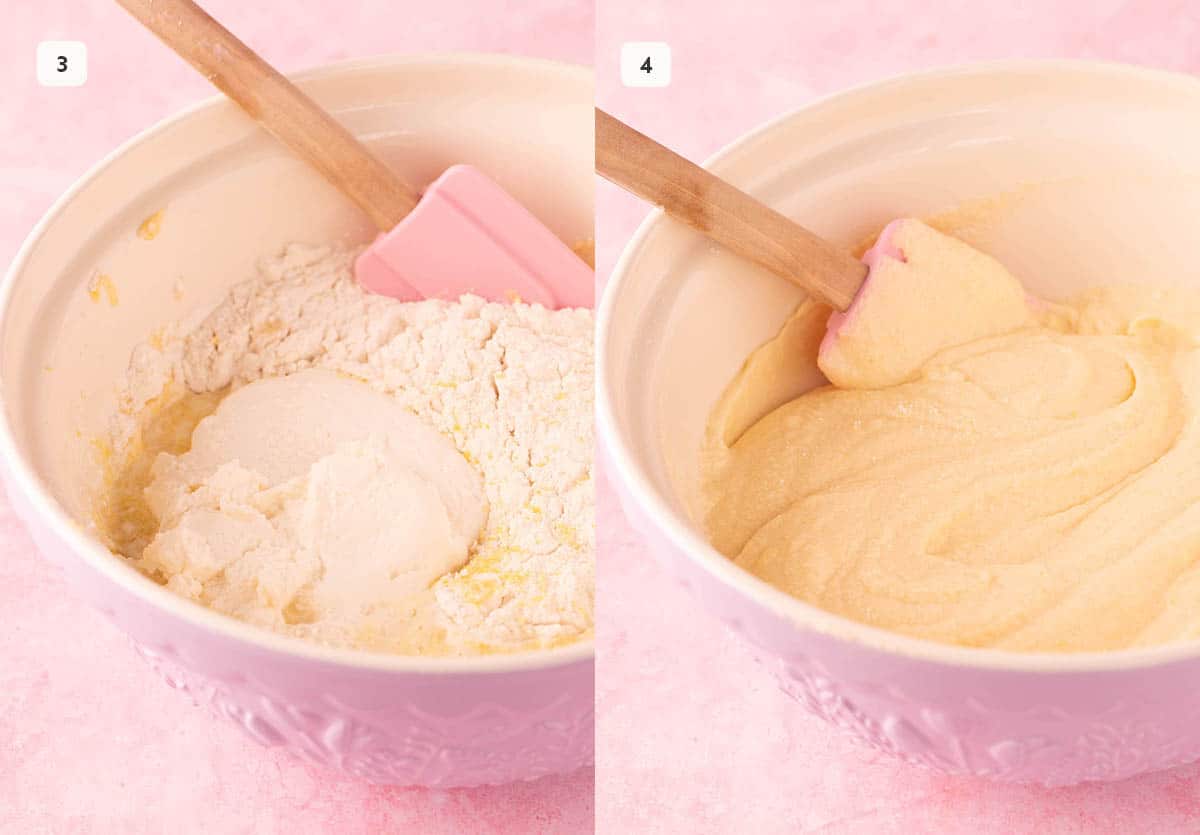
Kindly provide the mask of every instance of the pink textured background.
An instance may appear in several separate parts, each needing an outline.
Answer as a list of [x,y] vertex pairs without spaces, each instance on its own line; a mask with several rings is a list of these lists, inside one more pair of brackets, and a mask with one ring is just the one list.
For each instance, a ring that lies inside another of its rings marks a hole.
[[[73,599],[57,572],[39,558],[5,500],[0,497],[0,833],[383,833],[591,832],[593,811],[592,772],[501,788],[451,791],[380,789],[323,772],[251,743],[231,724],[217,722],[161,683],[113,627]],[[71,182],[96,160],[134,133],[212,92],[203,80],[140,28],[110,0],[0,0],[0,250],[0,263],[7,264],[33,223]],[[388,0],[300,0],[254,3],[237,0],[200,0],[215,16],[285,71],[375,53],[468,50],[523,53],[590,64],[593,40],[593,5],[586,0],[543,0],[535,4],[442,0],[434,4]],[[90,80],[82,89],[46,89],[36,85],[34,46],[43,39],[83,40],[89,47]]]
[[[1095,785],[1052,791],[941,777],[891,761],[851,742],[786,699],[731,635],[704,614],[686,594],[670,585],[624,522],[610,489],[600,489],[600,619],[598,669],[597,831],[605,832],[676,833],[777,832],[868,833],[1171,833],[1200,831],[1200,768],[1193,766],[1116,785]],[[601,105],[693,159],[703,159],[748,129],[822,95],[854,84],[940,64],[1016,56],[1097,58],[1200,71],[1200,10],[1194,3],[1108,0],[983,3],[850,1],[802,3],[791,0],[709,4],[703,13],[683,0],[601,0],[598,8],[597,85]],[[598,274],[606,277],[646,209],[606,182],[598,190]],[[669,89],[623,89],[616,61],[622,41],[668,41],[673,49],[673,82]]]

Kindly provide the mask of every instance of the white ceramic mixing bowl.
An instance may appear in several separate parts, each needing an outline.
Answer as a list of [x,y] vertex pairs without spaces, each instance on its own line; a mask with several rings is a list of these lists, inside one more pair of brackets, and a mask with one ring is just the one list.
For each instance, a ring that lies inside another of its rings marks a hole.
[[[713,403],[752,350],[773,335],[802,298],[798,289],[719,250],[658,213],[645,222],[625,252],[603,297],[598,326],[598,422],[626,512],[672,574],[745,639],[790,693],[812,710],[884,751],[949,772],[1058,784],[1123,777],[1200,758],[1200,644],[1195,643],[1107,653],[1025,655],[947,646],[895,635],[826,613],[778,591],[733,564],[709,545],[696,522],[694,490],[702,431]],[[856,246],[894,217],[930,215],[958,207],[953,221],[959,235],[1000,259],[1037,294],[1062,298],[1089,284],[1183,282],[1200,289],[1194,242],[1200,210],[1200,82],[1187,77],[1115,65],[1063,62],[1019,62],[937,71],[870,85],[818,102],[741,138],[711,161],[711,169],[832,240]]]
[[[0,395],[5,403],[0,443],[9,495],[43,553],[64,568],[82,595],[125,630],[167,681],[237,722],[258,740],[376,782],[441,786],[497,783],[572,770],[591,762],[593,749],[593,649],[590,641],[551,651],[472,658],[410,658],[328,649],[257,630],[186,601],[148,580],[106,550],[88,530],[89,507],[101,474],[90,442],[105,434],[131,349],[161,324],[216,303],[233,284],[253,275],[257,259],[291,242],[366,241],[371,232],[358,211],[226,100],[213,100],[153,128],[109,156],[58,201],[24,245],[7,276],[0,299]],[[489,173],[569,243],[591,238],[593,225],[592,78],[586,69],[512,57],[452,56],[376,59],[340,64],[301,75],[301,86],[416,185],[426,184],[452,163],[471,162]],[[117,304],[89,297],[88,280],[100,271],[112,278]],[[165,208],[160,234],[151,241],[134,235],[142,220]]]

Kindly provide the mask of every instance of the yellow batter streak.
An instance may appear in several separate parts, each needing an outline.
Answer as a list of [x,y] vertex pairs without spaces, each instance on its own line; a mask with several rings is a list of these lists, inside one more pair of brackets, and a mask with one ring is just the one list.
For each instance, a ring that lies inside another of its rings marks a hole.
[[[1160,643],[1200,636],[1200,353],[1193,335],[1200,326],[1200,296],[1180,291],[1104,288],[1064,306],[1030,301],[1015,315],[1012,300],[1021,286],[993,260],[915,221],[903,221],[891,238],[904,258],[884,258],[839,334],[821,349],[821,367],[844,387],[825,386],[797,396],[797,381],[810,376],[830,310],[814,303],[803,304],[777,338],[751,356],[710,417],[703,470],[709,535],[718,549],[770,584],[826,610],[893,631],[948,643],[1026,651],[1086,651]],[[965,284],[989,304],[974,307],[953,287]],[[897,292],[919,271],[919,292]]]

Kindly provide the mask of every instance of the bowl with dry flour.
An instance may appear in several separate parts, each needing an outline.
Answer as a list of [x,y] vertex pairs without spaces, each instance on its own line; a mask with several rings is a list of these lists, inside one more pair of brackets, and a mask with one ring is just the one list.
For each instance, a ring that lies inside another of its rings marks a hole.
[[[82,596],[129,634],[134,646],[167,681],[268,744],[375,782],[446,787],[498,783],[569,771],[591,763],[593,748],[594,503],[592,481],[592,312],[476,299],[406,303],[365,293],[352,280],[352,261],[372,232],[351,204],[263,133],[232,104],[218,98],[156,126],[110,155],[61,198],[26,241],[4,283],[0,314],[4,476],[12,500],[43,554],[62,567]],[[302,87],[414,184],[428,183],[453,163],[468,162],[486,170],[566,242],[585,245],[592,231],[592,101],[590,73],[581,68],[512,57],[458,55],[375,59],[334,65],[298,76]]]

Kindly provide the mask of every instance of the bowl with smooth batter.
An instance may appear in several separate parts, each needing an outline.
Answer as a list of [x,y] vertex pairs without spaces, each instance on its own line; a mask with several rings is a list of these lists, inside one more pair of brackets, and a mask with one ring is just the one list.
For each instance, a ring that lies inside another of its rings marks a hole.
[[[1200,758],[1200,737],[1190,693],[1200,679],[1200,648],[1184,626],[1170,641],[1104,650],[1116,612],[1095,611],[1093,632],[1056,648],[1054,635],[1035,646],[966,646],[871,625],[869,616],[845,617],[791,596],[734,563],[710,543],[705,525],[701,450],[712,410],[750,354],[777,335],[804,299],[798,290],[717,250],[661,216],[653,216],[626,249],[602,300],[598,326],[599,428],[627,514],[671,573],[741,636],[787,692],[811,710],[883,751],[945,772],[1052,785],[1118,779]],[[1186,295],[1200,288],[1188,241],[1200,201],[1200,86],[1194,79],[1130,67],[1076,62],[1015,62],[944,70],[900,78],[836,95],[772,123],[733,144],[710,162],[713,170],[833,240],[861,250],[894,217],[923,217],[1001,261],[1034,295],[1060,302],[1101,285],[1179,285]],[[825,382],[810,361],[808,376],[792,374],[770,398],[781,404]],[[883,558],[877,580],[921,595],[920,578],[897,581]],[[1013,512],[999,502],[975,521],[998,531]],[[800,335],[796,348],[816,354],[816,341]]]
[[[148,577],[109,551],[97,536],[96,500],[105,488],[111,426],[133,352],[162,346],[163,325],[221,307],[233,287],[253,277],[262,258],[280,253],[314,269],[326,249],[287,248],[298,242],[350,253],[372,235],[358,212],[314,173],[288,155],[229,102],[214,99],[150,129],[105,159],[57,203],[26,241],[3,285],[1,338],[4,415],[0,433],[8,492],[43,554],[62,567],[82,596],[129,634],[134,646],[171,685],[234,722],[260,742],[374,782],[448,787],[499,783],[566,772],[591,763],[593,747],[593,657],[590,635],[533,650],[517,646],[425,655],[400,654],[394,645],[305,638],[227,617]],[[592,229],[592,78],[586,69],[508,56],[381,57],[335,65],[300,75],[302,86],[413,183],[427,183],[456,161],[486,169],[567,242],[588,240]],[[449,442],[433,451],[433,428],[389,414],[386,402],[378,416],[383,428],[373,440],[350,439],[297,482],[316,502],[299,519],[352,558],[377,528],[402,523],[418,549],[460,548],[480,527],[479,482]],[[239,431],[268,402],[375,410],[372,392],[344,369],[280,369],[259,385],[292,387],[292,391],[238,387],[216,407],[233,409],[229,422],[210,424],[210,437]],[[188,485],[202,482],[227,502],[246,472],[207,472],[158,482],[186,537]],[[339,605],[339,594],[391,579],[425,587],[431,577],[368,564],[327,589],[320,606]],[[318,482],[344,484],[345,477],[369,484],[379,502],[402,500],[417,513],[372,517],[370,503],[347,501],[341,487],[322,494]],[[315,506],[358,515],[357,540],[324,523]],[[409,456],[389,480],[373,476],[400,444]],[[450,466],[456,474],[431,493],[421,473]],[[243,459],[270,440],[271,415]],[[442,520],[436,536],[413,521],[423,515]],[[336,345],[337,327],[349,329],[355,320],[342,320],[319,336]],[[173,474],[199,462],[179,456]],[[298,436],[279,433],[289,455]],[[214,402],[195,405],[206,415]]]

